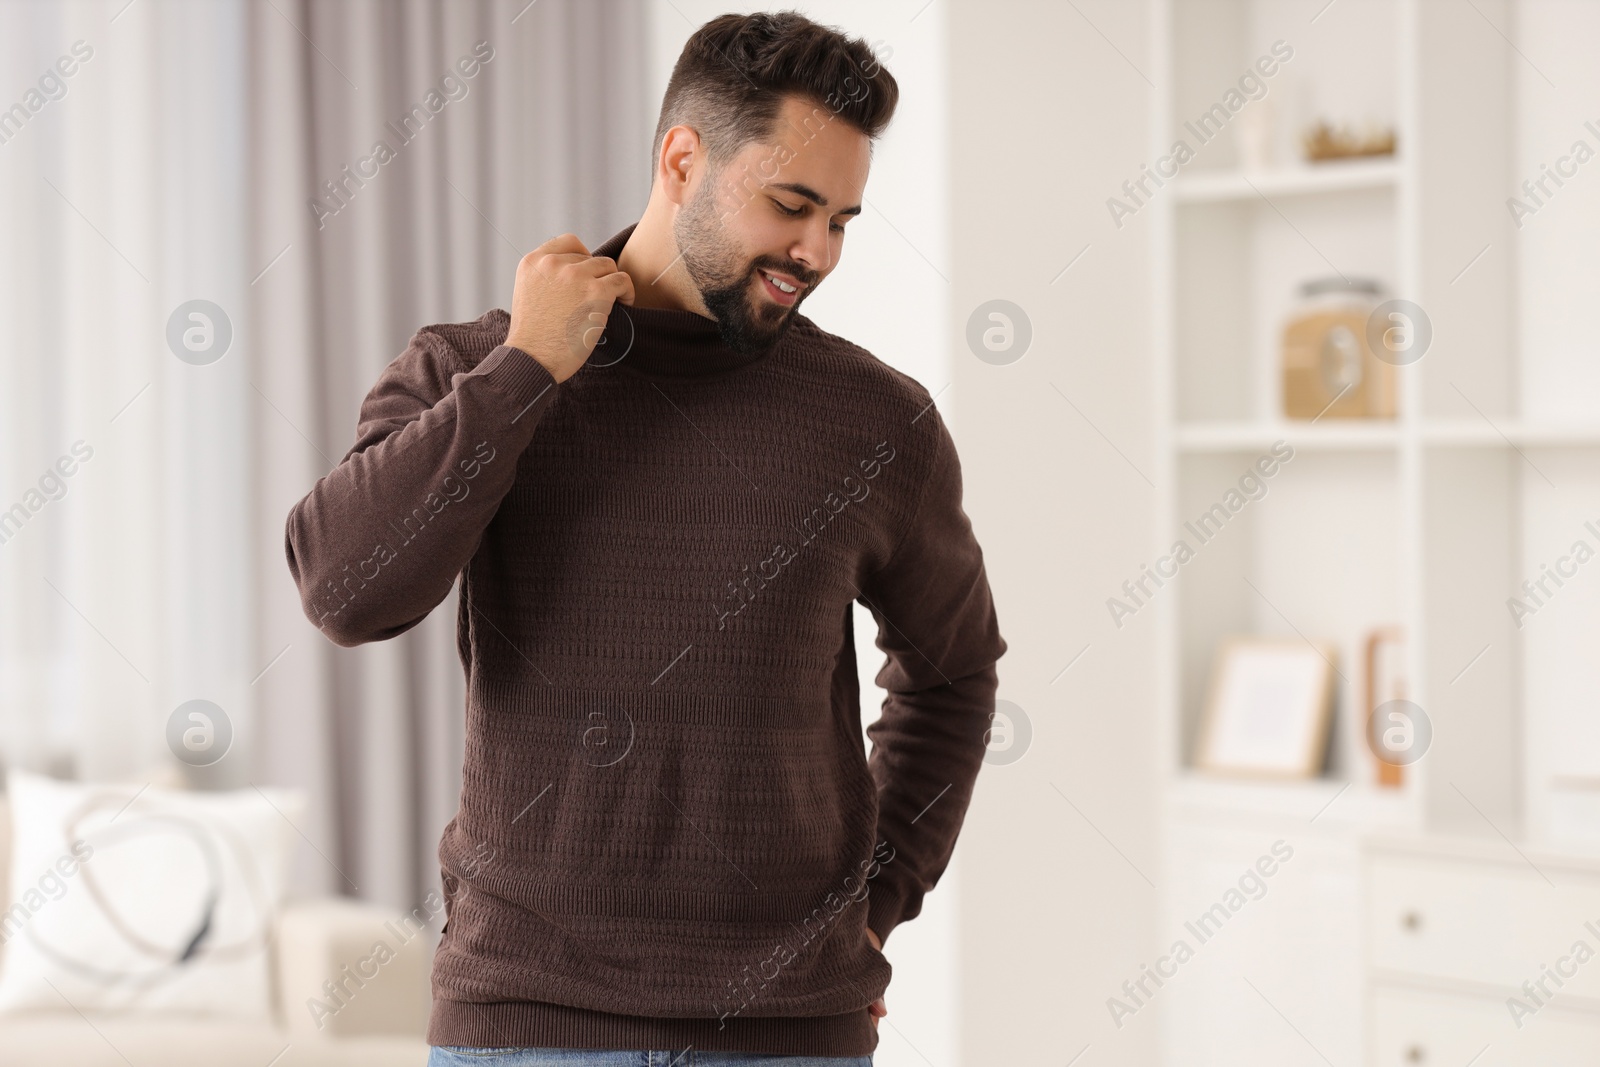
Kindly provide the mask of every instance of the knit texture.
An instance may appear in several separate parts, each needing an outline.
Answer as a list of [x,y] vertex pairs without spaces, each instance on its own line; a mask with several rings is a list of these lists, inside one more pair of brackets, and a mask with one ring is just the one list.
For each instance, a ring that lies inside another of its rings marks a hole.
[[[438,848],[448,918],[434,964],[430,1044],[724,1050],[786,1055],[868,1055],[878,1043],[866,1006],[887,989],[892,967],[868,939],[914,917],[948,864],[987,746],[1002,640],[980,549],[963,508],[958,454],[923,386],[799,314],[778,345],[755,356],[728,349],[711,319],[686,311],[616,306],[591,360],[562,384],[527,353],[505,346],[509,313],[421,328],[364,399],[354,447],[288,514],[285,551],[308,617],[340,646],[392,638],[420,622],[460,579],[458,646],[466,680],[466,744],[460,805]],[[873,612],[887,698],[863,745],[851,610],[857,599]],[[632,225],[594,251],[618,257]]]

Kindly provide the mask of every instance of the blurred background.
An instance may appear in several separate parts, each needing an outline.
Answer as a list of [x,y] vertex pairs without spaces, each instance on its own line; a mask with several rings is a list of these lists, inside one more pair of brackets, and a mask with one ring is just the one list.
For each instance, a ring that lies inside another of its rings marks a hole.
[[[991,749],[952,864],[920,917],[897,932],[877,1064],[1600,1064],[1600,563],[1600,361],[1581,331],[1600,280],[1593,235],[1600,218],[1600,4],[1581,0],[831,0],[783,4],[867,40],[902,89],[836,280],[808,302],[807,315],[924,383],[952,428],[1007,642]],[[669,71],[688,35],[727,7],[697,0],[0,0],[0,756],[7,770],[0,948],[0,1056],[17,1063],[421,1064],[438,886],[436,843],[460,792],[462,690],[453,597],[393,642],[338,649],[305,619],[283,555],[286,512],[351,446],[360,399],[417,328],[507,306],[519,256],[567,230],[592,248],[640,216],[649,191],[651,137]],[[230,827],[222,852],[261,892],[207,895],[213,852],[162,845],[145,808],[160,796],[169,828],[203,817]],[[158,981],[139,946],[188,937],[198,919],[239,934],[212,969]],[[61,847],[61,818],[88,810],[120,833],[95,864]],[[856,609],[865,722],[881,703],[870,613]],[[67,922],[76,896],[123,891],[112,920]],[[104,972],[138,979],[91,997]]]

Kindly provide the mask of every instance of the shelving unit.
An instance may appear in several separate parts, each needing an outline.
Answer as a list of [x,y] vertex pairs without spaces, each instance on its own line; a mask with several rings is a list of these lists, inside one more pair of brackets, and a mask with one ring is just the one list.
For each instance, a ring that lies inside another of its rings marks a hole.
[[[1295,101],[1349,118],[1340,108],[1393,101],[1415,75],[1407,24],[1415,18],[1411,3],[1360,0],[1309,25],[1301,5],[1252,0],[1188,3],[1166,0],[1158,6],[1155,54],[1163,59],[1155,151],[1165,155],[1175,137],[1195,141],[1186,120],[1206,110],[1280,39],[1295,50],[1264,83],[1265,97],[1244,105],[1279,107],[1278,168],[1239,169],[1235,125],[1198,149],[1156,208],[1158,373],[1164,408],[1158,448],[1169,493],[1154,536],[1161,546],[1276,442],[1288,442],[1296,458],[1268,483],[1268,495],[1235,518],[1238,536],[1211,545],[1186,568],[1162,621],[1165,763],[1174,781],[1188,776],[1192,743],[1217,645],[1230,633],[1309,634],[1334,639],[1340,648],[1340,708],[1331,758],[1331,781],[1360,793],[1378,788],[1349,709],[1360,692],[1359,664],[1365,632],[1383,625],[1420,633],[1417,555],[1422,438],[1413,368],[1402,368],[1402,413],[1398,419],[1291,421],[1281,416],[1278,340],[1301,281],[1320,276],[1372,277],[1393,294],[1416,293],[1416,160],[1404,156],[1309,164],[1290,156]],[[1398,799],[1387,789],[1365,808],[1382,820],[1415,823],[1421,803],[1419,775],[1410,775]],[[1408,144],[1407,116],[1392,109],[1375,115],[1399,126],[1401,148]],[[1343,61],[1356,48],[1364,53],[1361,63]]]
[[[1363,842],[1376,835],[1481,839],[1515,857],[1505,840],[1555,839],[1600,813],[1600,726],[1580,695],[1600,693],[1600,558],[1591,564],[1593,594],[1573,582],[1519,630],[1506,602],[1581,537],[1600,550],[1583,521],[1599,522],[1600,398],[1579,399],[1555,385],[1575,360],[1517,344],[1513,308],[1516,235],[1504,206],[1513,133],[1511,53],[1496,29],[1511,23],[1505,0],[1342,0],[1321,10],[1275,0],[1156,0],[1153,21],[1157,111],[1150,158],[1166,157],[1187,127],[1280,39],[1295,51],[1265,83],[1282,125],[1317,114],[1394,123],[1400,152],[1393,158],[1312,165],[1288,159],[1280,170],[1240,170],[1237,117],[1153,197],[1158,485],[1166,489],[1148,549],[1155,558],[1273,442],[1288,441],[1296,454],[1161,593],[1158,684],[1165,791],[1164,925],[1176,934],[1278,835],[1301,850],[1251,925],[1210,956],[1210,978],[1173,985],[1164,1026],[1166,1063],[1272,1064],[1306,1051],[1294,1034],[1284,1047],[1239,1041],[1264,1026],[1245,976],[1333,1063],[1374,1062],[1366,1023],[1390,1004],[1364,959]],[[1193,741],[1218,644],[1235,633],[1332,639],[1342,674],[1329,771],[1312,782],[1270,784],[1209,778],[1192,770]],[[1427,311],[1434,342],[1419,362],[1399,368],[1400,411],[1396,419],[1292,421],[1281,416],[1278,341],[1301,281],[1337,274],[1372,278]],[[1362,653],[1367,632],[1394,625],[1406,632],[1408,694],[1433,721],[1433,746],[1397,789],[1380,787],[1364,739]]]

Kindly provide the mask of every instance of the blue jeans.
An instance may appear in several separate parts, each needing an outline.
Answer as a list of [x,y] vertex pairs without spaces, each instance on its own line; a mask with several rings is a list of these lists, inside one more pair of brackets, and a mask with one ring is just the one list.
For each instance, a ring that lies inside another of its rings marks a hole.
[[473,1048],[435,1045],[430,1051],[427,1067],[532,1067],[872,1067],[872,1056],[850,1057],[783,1056],[735,1052],[648,1050],[597,1050],[550,1048]]

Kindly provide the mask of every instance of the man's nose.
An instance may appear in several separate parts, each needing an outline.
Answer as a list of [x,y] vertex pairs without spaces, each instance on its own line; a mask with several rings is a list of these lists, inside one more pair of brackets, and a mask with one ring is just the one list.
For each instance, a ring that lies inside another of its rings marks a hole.
[[791,258],[806,267],[813,274],[809,280],[813,282],[817,280],[830,269],[832,252],[829,234],[830,219],[822,218],[819,225],[808,225],[803,235],[790,250]]

